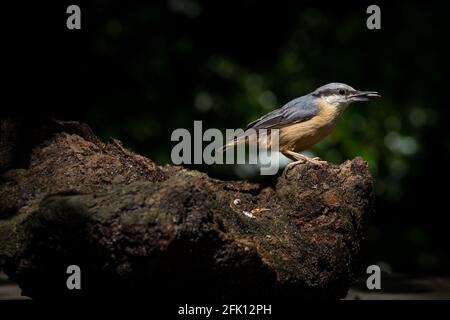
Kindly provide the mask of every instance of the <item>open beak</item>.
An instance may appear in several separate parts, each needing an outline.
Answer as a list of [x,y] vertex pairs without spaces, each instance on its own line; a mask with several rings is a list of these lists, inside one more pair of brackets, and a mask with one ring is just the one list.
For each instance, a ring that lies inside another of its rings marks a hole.
[[378,92],[372,91],[358,91],[355,93],[350,95],[349,97],[351,100],[352,101],[367,101],[375,98],[379,98],[382,96],[377,93]]

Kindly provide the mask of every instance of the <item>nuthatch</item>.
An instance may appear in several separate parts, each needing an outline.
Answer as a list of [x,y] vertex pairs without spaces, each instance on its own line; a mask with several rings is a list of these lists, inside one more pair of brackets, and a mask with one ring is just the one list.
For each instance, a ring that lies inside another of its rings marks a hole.
[[[339,83],[329,83],[308,94],[295,99],[287,103],[281,108],[275,110],[252,122],[245,128],[246,134],[248,129],[256,129],[251,132],[258,132],[259,129],[279,129],[279,151],[286,156],[297,161],[291,164],[308,161],[319,164],[320,158],[309,158],[297,152],[307,149],[329,135],[336,125],[339,118],[350,103],[360,101],[367,101],[371,99],[380,97],[379,93],[372,91],[359,91],[345,84]],[[225,149],[232,146],[240,143],[240,141],[265,143],[268,148],[268,139],[262,142],[258,136],[248,137],[244,140],[238,138],[225,146]]]

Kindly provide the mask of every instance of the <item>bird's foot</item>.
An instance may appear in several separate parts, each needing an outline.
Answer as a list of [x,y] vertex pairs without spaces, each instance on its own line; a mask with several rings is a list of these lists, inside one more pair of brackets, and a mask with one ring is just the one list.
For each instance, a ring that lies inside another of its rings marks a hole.
[[306,156],[299,154],[297,154],[296,157],[297,160],[292,162],[287,165],[285,172],[286,173],[296,166],[300,164],[304,164],[308,162],[315,165],[319,166],[323,165],[326,161],[322,160],[318,157],[310,158]]
[[315,157],[313,158],[308,158],[308,162],[309,160],[312,164],[313,163],[320,165],[324,163],[325,162],[327,162],[323,160],[319,157]]
[[302,159],[303,160],[299,160],[291,162],[286,166],[286,170],[285,171],[287,172],[294,168],[296,166],[300,164],[302,164],[306,163],[306,160]]

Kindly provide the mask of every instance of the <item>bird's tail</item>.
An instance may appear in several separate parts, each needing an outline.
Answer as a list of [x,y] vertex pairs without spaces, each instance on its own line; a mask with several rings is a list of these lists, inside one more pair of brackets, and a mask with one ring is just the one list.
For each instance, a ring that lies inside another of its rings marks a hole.
[[218,152],[224,153],[228,150],[235,147],[236,146],[246,142],[246,139],[241,137],[235,137],[234,140],[233,140],[229,142],[217,149]]
[[262,146],[266,148],[270,146],[270,139],[266,138],[268,137],[262,138],[256,133],[254,133],[246,131],[238,135],[231,141],[230,141],[221,147],[216,150],[223,153],[225,152],[229,149],[234,148],[234,147],[242,144],[251,145]]

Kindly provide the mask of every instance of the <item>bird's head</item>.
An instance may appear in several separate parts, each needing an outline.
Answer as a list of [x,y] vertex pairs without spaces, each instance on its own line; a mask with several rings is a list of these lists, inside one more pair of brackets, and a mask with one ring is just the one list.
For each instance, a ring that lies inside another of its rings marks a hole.
[[348,85],[341,83],[330,83],[321,87],[320,87],[310,94],[314,96],[314,97],[321,98],[331,105],[341,109],[345,109],[350,103],[360,101],[367,101],[372,99],[381,97],[377,92],[373,91],[360,91],[355,89]]

